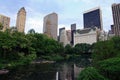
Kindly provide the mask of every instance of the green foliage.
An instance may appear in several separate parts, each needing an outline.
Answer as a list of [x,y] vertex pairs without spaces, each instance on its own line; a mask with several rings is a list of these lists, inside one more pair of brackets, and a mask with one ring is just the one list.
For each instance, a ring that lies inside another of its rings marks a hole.
[[73,49],[71,45],[67,44],[65,47],[65,54],[73,54]]
[[78,80],[109,80],[105,78],[100,74],[99,73],[96,69],[92,67],[87,67],[89,68],[84,68],[86,69],[82,70],[78,77]]
[[35,32],[35,30],[34,29],[30,29],[28,32],[28,34],[34,34]]
[[120,57],[115,57],[117,58],[112,58],[108,59],[98,62],[99,69],[103,74],[104,75],[110,79],[111,80],[120,80],[120,75],[119,77],[120,71]]
[[113,37],[112,39],[105,41],[98,42],[94,44],[93,48],[93,52],[92,56],[94,67],[99,70],[102,74],[103,75],[109,79],[112,80],[120,80],[119,73],[120,75],[120,53],[119,55],[120,51],[120,37]]
[[[61,55],[64,49],[64,47],[58,42],[42,34],[35,33],[33,34],[29,34],[25,35],[24,33],[14,32],[12,32],[12,33],[8,30],[4,32],[0,32],[0,59],[3,61],[0,61],[0,68],[4,68],[8,66],[14,66],[19,65],[26,64],[30,62],[35,58],[37,57],[35,56],[39,57],[46,56],[50,56],[52,58],[56,58],[52,60],[55,60],[59,59],[60,60],[62,58]],[[53,55],[55,55],[58,57],[53,57]]]
[[[120,37],[116,37],[118,36],[114,37],[110,40],[113,41],[114,45],[114,51],[116,54],[118,57],[120,54],[119,55],[120,51]],[[116,52],[117,52],[118,53],[116,53]]]
[[[21,63],[21,55],[20,57],[21,53],[26,59],[27,57],[27,55],[34,54],[35,54],[35,52],[34,48],[31,47],[31,43],[29,39],[27,38],[25,34],[17,32],[10,33],[9,31],[4,31],[6,32],[0,32],[0,58],[2,61],[0,63],[1,66],[2,64],[1,68],[4,68],[8,66],[14,66],[20,63]],[[7,65],[8,64],[10,65]]]
[[100,41],[102,42],[97,42],[94,46],[93,52],[93,56],[91,57],[93,57],[93,61],[96,62],[110,58],[114,57],[115,55],[116,57],[116,53],[114,49],[114,48],[113,44],[114,45],[112,41]]
[[90,53],[91,49],[91,45],[90,44],[82,43],[80,44],[76,44],[74,48],[72,49],[74,49],[74,53],[79,54],[86,53]]
[[64,48],[63,48],[62,44],[61,44],[58,42],[52,39],[47,37],[46,35],[36,33],[34,34],[28,34],[27,36],[30,41],[31,41],[32,45],[32,46],[35,50],[38,57],[43,56],[41,55],[46,55],[57,54],[61,54]]
[[94,43],[93,52],[93,56],[92,54],[93,58],[93,62],[95,63],[99,61],[111,58],[115,57],[120,56],[119,52],[120,54],[120,37],[113,37],[111,40],[98,42],[95,44]]
[[112,58],[105,60],[99,62],[98,64],[100,69],[105,70],[103,71],[107,70],[106,71],[114,72],[118,72],[116,71],[120,72],[120,57],[116,58]]
[[4,29],[3,28],[3,24],[1,22],[0,24],[0,30]]
[[59,61],[64,60],[64,57],[60,55],[52,55],[50,56],[42,56],[42,58],[47,60],[54,61]]

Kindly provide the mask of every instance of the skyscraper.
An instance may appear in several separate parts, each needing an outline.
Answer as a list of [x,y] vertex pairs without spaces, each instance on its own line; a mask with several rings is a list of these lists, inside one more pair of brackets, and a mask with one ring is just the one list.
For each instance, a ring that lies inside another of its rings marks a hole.
[[71,24],[71,43],[73,46],[74,42],[74,33],[76,30],[76,24],[74,23],[75,24]]
[[111,25],[111,32],[113,35],[115,30],[114,29],[114,25]]
[[43,33],[47,35],[47,36],[52,38],[56,40],[57,40],[57,36],[58,22],[58,15],[55,13],[50,13],[52,14],[48,14],[48,15],[44,17],[43,29]]
[[17,16],[16,25],[18,33],[19,32],[24,32],[26,19],[26,11],[24,7],[23,7],[18,11]]
[[120,37],[120,3],[118,4],[114,4],[116,3],[112,4],[112,8],[113,18],[114,25],[113,28],[114,26],[114,31],[115,35],[119,35]]
[[4,30],[9,29],[10,22],[10,18],[6,16],[2,15],[0,15],[0,22],[3,26],[3,27],[2,31],[6,31]]
[[96,8],[89,10],[85,12],[84,12],[83,16],[84,24],[84,28],[89,28],[96,27],[101,30],[103,29],[102,22],[102,17],[101,10],[98,6],[98,8]]
[[66,34],[69,42],[71,42],[71,30],[66,30]]
[[68,36],[67,36],[66,32],[65,27],[61,28],[59,30],[59,42],[63,43],[64,47],[65,46],[68,44],[69,44]]

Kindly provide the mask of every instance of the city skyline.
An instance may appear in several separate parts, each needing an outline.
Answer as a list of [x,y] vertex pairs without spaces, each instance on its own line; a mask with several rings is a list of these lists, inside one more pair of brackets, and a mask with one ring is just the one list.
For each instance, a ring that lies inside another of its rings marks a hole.
[[76,23],[77,27],[77,29],[83,29],[83,15],[84,11],[86,11],[92,8],[98,7],[99,6],[102,10],[103,28],[103,29],[108,31],[110,29],[110,25],[114,24],[113,23],[112,11],[111,6],[114,3],[119,3],[120,1],[118,0],[112,0],[108,1],[98,0],[97,2],[94,0],[24,0],[26,1],[11,0],[9,3],[9,0],[3,0],[5,1],[0,1],[1,8],[0,10],[0,14],[2,14],[10,17],[11,19],[10,26],[15,26],[16,22],[17,12],[21,7],[25,7],[27,14],[26,21],[26,25],[25,32],[29,32],[27,31],[33,28],[36,32],[43,33],[42,31],[43,29],[43,17],[48,14],[54,12],[58,14],[58,29],[62,27],[66,27],[66,29],[70,29],[70,25],[74,23]]

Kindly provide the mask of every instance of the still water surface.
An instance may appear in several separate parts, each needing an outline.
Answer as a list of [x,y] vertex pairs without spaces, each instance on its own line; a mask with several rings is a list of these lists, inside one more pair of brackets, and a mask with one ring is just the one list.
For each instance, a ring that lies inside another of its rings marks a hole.
[[46,63],[36,64],[32,64],[24,66],[20,66],[16,68],[15,68],[9,72],[10,73],[4,75],[0,75],[0,80],[76,80],[76,76],[78,75],[78,71],[80,71],[80,69],[84,68],[82,67],[90,66],[90,61],[88,57],[87,58],[85,57],[81,57],[83,58],[78,58],[77,60],[77,58],[73,60],[55,63]]

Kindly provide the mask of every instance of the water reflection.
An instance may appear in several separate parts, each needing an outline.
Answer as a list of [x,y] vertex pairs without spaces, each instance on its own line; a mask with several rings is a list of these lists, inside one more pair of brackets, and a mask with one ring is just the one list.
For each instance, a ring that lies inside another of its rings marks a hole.
[[12,70],[7,74],[3,75],[0,75],[0,80],[76,80],[77,77],[79,73],[82,69],[84,69],[85,66],[90,66],[90,62],[89,58],[78,58],[81,60],[73,59],[72,61],[62,62],[56,63],[52,63],[36,64],[32,64],[24,66],[20,66]]

